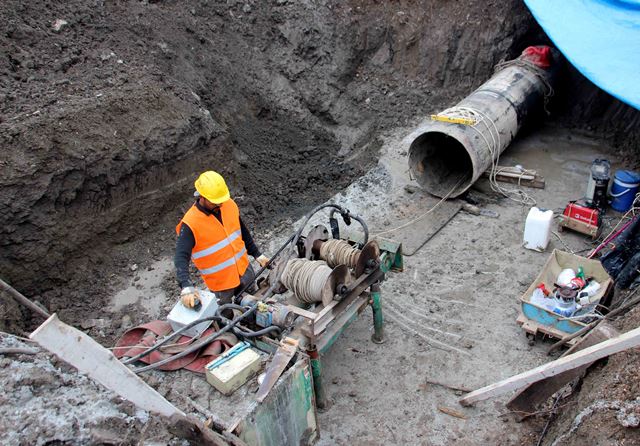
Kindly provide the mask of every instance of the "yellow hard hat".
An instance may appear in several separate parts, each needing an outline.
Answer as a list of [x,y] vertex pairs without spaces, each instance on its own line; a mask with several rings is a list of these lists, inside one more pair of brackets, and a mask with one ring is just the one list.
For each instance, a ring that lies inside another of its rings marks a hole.
[[215,204],[220,204],[230,199],[229,190],[223,177],[219,173],[212,171],[206,171],[200,175],[194,184],[197,192],[194,195],[203,197]]

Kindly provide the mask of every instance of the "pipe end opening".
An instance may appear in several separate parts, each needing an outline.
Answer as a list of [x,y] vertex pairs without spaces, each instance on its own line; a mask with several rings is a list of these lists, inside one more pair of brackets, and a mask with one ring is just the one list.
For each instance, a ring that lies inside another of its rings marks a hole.
[[424,133],[414,140],[409,149],[409,164],[411,172],[421,186],[430,193],[438,197],[442,198],[448,195],[451,198],[458,196],[470,186],[473,175],[473,167],[471,157],[463,144],[456,139],[447,134],[433,131]]

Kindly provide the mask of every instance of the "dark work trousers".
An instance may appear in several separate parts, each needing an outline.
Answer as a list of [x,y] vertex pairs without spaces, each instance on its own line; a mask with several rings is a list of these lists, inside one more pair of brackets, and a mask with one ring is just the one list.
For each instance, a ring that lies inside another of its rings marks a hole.
[[232,302],[232,298],[236,296],[249,284],[250,284],[245,292],[253,293],[256,289],[255,280],[255,273],[251,264],[249,264],[248,268],[240,279],[240,284],[236,287],[231,289],[220,291],[216,291],[215,293],[218,299],[220,305],[226,304]]

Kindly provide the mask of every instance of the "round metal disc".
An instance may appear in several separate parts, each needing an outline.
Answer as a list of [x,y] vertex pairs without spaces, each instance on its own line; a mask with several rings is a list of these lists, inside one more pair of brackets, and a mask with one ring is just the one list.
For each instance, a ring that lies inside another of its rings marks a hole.
[[[286,266],[286,262],[283,262],[284,258],[280,258],[275,261],[272,265],[271,269],[268,274],[268,281],[269,285],[271,285],[281,277],[283,271]],[[283,293],[287,290],[281,282],[274,286],[274,293],[279,294]]]
[[304,242],[305,252],[305,258],[312,259],[313,254],[312,253],[313,245],[316,240],[320,240],[324,241],[328,240],[329,232],[327,228],[323,225],[316,225],[307,235]]
[[346,286],[349,276],[349,268],[345,265],[340,265],[335,268],[329,276],[323,288],[322,293],[322,303],[326,306],[333,301],[337,286],[341,284],[345,284]]
[[362,249],[357,262],[355,274],[357,278],[361,276],[364,272],[366,268],[369,261],[372,260],[379,262],[380,250],[378,245],[376,241],[372,240],[367,243]]

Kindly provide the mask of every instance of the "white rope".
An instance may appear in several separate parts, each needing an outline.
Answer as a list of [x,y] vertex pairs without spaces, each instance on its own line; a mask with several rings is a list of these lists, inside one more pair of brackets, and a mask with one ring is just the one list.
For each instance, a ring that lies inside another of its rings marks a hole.
[[344,240],[334,239],[330,239],[323,243],[320,248],[320,258],[326,261],[329,267],[333,268],[339,265],[346,265],[350,268],[355,268],[361,251],[354,247]]
[[[528,175],[536,175],[533,171],[522,169],[518,182],[518,188],[508,188],[499,184],[496,177],[503,169],[499,167],[499,161],[501,153],[501,140],[500,133],[495,123],[490,117],[478,110],[470,107],[464,107],[456,106],[443,111],[441,115],[452,117],[456,117],[473,120],[476,124],[468,126],[474,130],[483,140],[491,156],[491,167],[489,177],[491,189],[509,199],[527,206],[536,206],[536,200],[520,188],[520,182],[523,176]],[[483,123],[485,127],[485,132],[481,131],[478,126]],[[485,133],[489,133],[490,141],[487,137]]]
[[420,220],[432,212],[436,209],[457,189],[460,184],[464,181],[465,177],[463,175],[460,179],[445,196],[440,199],[434,206],[424,213],[404,224],[400,226],[394,228],[379,232],[371,236],[373,237],[403,229],[407,227]]
[[332,270],[325,261],[311,261],[306,259],[296,258],[288,261],[280,280],[285,287],[293,292],[296,297],[303,302],[310,303],[322,301],[322,291]]
[[550,97],[554,96],[554,90],[549,81],[546,70],[525,59],[518,59],[520,58],[509,61],[500,61],[494,68],[494,73],[502,70],[510,66],[518,66],[526,68],[534,74],[541,81],[545,88],[544,97],[544,105],[545,111],[548,115],[547,105]]

